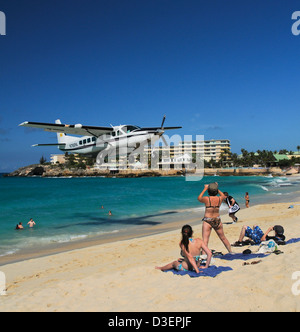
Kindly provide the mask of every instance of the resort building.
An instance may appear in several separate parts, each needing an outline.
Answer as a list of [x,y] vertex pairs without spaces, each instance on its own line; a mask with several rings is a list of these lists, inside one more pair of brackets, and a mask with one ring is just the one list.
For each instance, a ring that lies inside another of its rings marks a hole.
[[50,159],[51,164],[64,164],[66,162],[65,155],[66,154],[51,154]]
[[231,150],[230,141],[225,139],[220,140],[212,139],[211,140],[184,142],[179,143],[178,148],[185,152],[183,153],[193,154],[197,152],[203,155],[205,161],[208,161],[213,160],[217,162],[221,159],[221,155],[227,155],[229,154]]
[[[231,148],[230,141],[225,139],[219,140],[211,139],[213,140],[195,141],[182,141],[175,145],[158,147],[155,149],[162,153],[162,155],[170,154],[169,158],[177,158],[187,154],[192,157],[194,154],[199,153],[204,157],[204,160],[208,161],[213,160],[217,162],[219,161],[222,155],[226,155],[231,152]],[[149,147],[145,147],[145,151],[149,154],[153,151]]]
[[[186,141],[179,141],[176,145],[171,143],[169,146],[160,146],[152,148],[148,146],[144,146],[144,154],[142,159],[140,156],[132,160],[128,164],[124,157],[120,157],[118,162],[115,160],[111,160],[112,164],[110,166],[106,163],[102,167],[113,167],[117,163],[120,169],[129,167],[132,168],[148,168],[151,157],[155,153],[158,159],[157,167],[161,168],[168,165],[172,168],[181,167],[179,166],[185,167],[194,162],[197,154],[206,161],[208,162],[212,160],[218,162],[222,156],[227,156],[231,149],[230,141],[226,139],[210,139],[212,140]],[[51,164],[62,164],[66,162],[65,154],[57,155],[52,154],[51,157]],[[75,159],[78,160],[78,155],[75,155]]]
[[185,166],[194,162],[197,154],[206,161],[208,162],[212,160],[216,162],[220,160],[222,156],[227,156],[231,152],[231,148],[230,141],[226,139],[217,139],[219,140],[211,139],[213,140],[195,141],[181,141],[176,145],[164,146],[160,146],[152,149],[149,147],[145,147],[145,153],[150,157],[154,150],[160,156],[160,160],[158,165],[163,167],[169,164],[172,168],[180,165]]

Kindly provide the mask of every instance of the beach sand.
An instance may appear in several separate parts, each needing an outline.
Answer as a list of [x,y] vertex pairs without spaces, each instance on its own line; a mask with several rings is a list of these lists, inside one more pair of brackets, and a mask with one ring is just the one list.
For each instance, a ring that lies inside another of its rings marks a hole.
[[[134,239],[102,244],[0,266],[0,270],[5,273],[6,278],[7,296],[0,296],[0,311],[37,311],[41,312],[66,311],[139,312],[149,311],[164,312],[238,311],[300,311],[300,297],[295,290],[300,292],[300,284],[291,277],[296,271],[300,271],[299,258],[300,242],[278,247],[285,253],[278,255],[272,254],[263,258],[259,264],[243,266],[243,260],[227,261],[215,258],[215,265],[232,267],[232,271],[223,272],[214,278],[206,277],[193,278],[166,273],[156,270],[154,266],[162,266],[180,257],[179,254],[180,228],[178,230]],[[300,237],[300,202],[259,205],[241,210],[238,214],[239,220],[238,224],[228,224],[231,220],[227,215],[223,217],[225,233],[231,244],[237,240],[242,226],[258,224],[263,230],[280,223],[285,229],[285,234],[287,239]],[[213,231],[209,247],[225,254],[226,250]],[[201,214],[198,226],[194,226],[194,237],[201,237]],[[232,248],[236,252],[241,252],[248,247]],[[182,220],[182,226],[187,221]],[[251,250],[257,250],[255,246]]]

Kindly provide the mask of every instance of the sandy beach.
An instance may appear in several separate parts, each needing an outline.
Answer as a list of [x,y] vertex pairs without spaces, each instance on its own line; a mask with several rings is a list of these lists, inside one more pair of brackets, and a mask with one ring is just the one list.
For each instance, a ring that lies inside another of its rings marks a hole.
[[[180,227],[178,230],[132,239],[102,244],[0,266],[6,277],[6,296],[0,296],[0,311],[31,311],[48,312],[61,311],[142,312],[146,311],[167,312],[237,311],[300,311],[300,285],[292,277],[295,272],[300,271],[299,262],[300,242],[278,247],[284,252],[279,255],[272,254],[261,259],[261,263],[254,265],[243,265],[244,261],[240,260],[228,261],[216,258],[214,264],[218,266],[229,266],[233,270],[224,272],[214,278],[206,277],[193,278],[166,273],[156,270],[154,266],[161,266],[179,258]],[[229,224],[231,220],[227,215],[223,217],[225,233],[231,244],[237,240],[242,226],[258,224],[265,231],[269,226],[282,225],[285,230],[286,239],[300,238],[299,224],[300,220],[300,202],[290,202],[252,206],[248,209],[243,208],[239,213],[239,223]],[[213,231],[208,247],[225,254],[226,250]],[[201,214],[198,225],[194,226],[195,237],[201,237]],[[234,252],[240,253],[248,247],[233,248]],[[250,249],[255,252],[257,246]],[[182,225],[187,221],[183,220]]]

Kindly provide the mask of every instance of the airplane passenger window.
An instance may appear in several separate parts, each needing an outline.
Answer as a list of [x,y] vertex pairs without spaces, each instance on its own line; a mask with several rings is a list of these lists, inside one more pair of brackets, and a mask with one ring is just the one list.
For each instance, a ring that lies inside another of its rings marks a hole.
[[79,141],[79,145],[82,145],[82,141]]

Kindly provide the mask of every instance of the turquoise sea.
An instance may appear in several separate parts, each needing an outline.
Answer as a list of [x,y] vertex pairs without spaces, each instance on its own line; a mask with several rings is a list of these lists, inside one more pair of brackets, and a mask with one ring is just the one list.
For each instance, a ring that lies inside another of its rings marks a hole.
[[[139,228],[167,223],[186,216],[199,217],[199,223],[202,218],[204,209],[197,200],[198,195],[202,191],[204,184],[217,181],[222,191],[228,191],[239,203],[244,208],[244,195],[247,190],[250,196],[250,205],[273,201],[292,201],[294,193],[300,190],[300,178],[246,177],[205,177],[200,181],[186,181],[184,177],[126,178],[44,178],[38,177],[24,178],[0,177],[0,200],[1,208],[0,231],[0,257],[28,250],[37,250],[50,244],[60,244],[85,239],[99,238],[112,234],[120,235],[123,231],[132,232]],[[27,223],[31,217],[37,224],[34,229],[29,229]],[[21,231],[15,231],[15,225],[20,222],[24,223],[25,229]],[[108,215],[108,210],[112,211],[112,216]],[[222,210],[227,210],[225,205]]]

